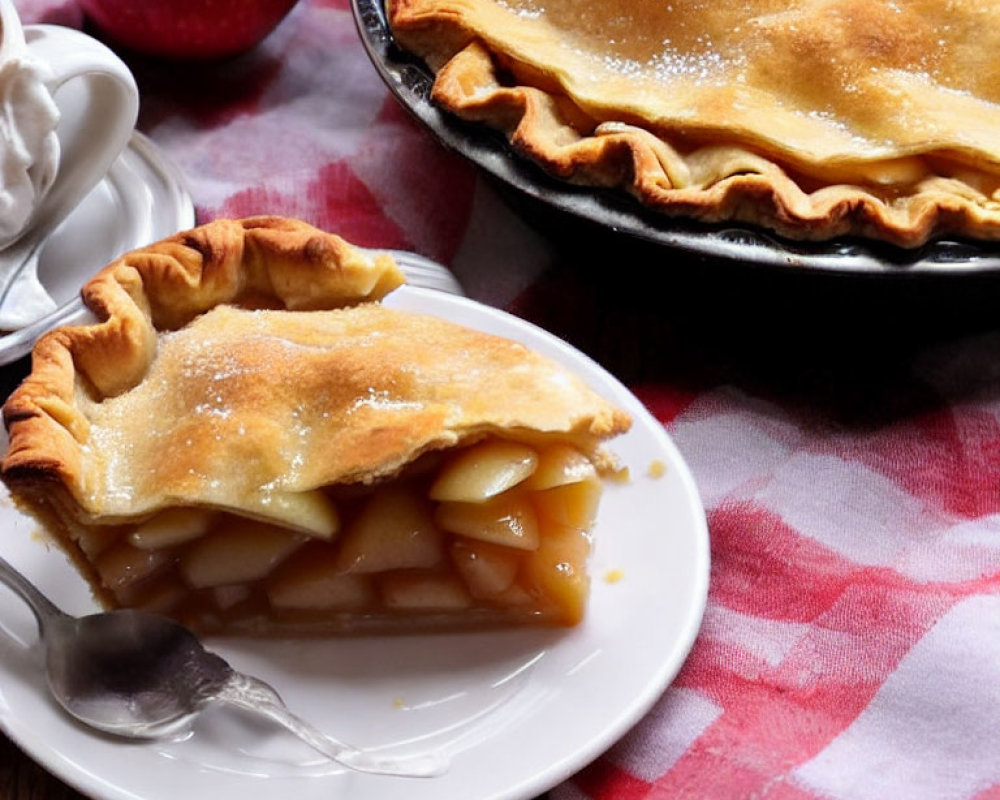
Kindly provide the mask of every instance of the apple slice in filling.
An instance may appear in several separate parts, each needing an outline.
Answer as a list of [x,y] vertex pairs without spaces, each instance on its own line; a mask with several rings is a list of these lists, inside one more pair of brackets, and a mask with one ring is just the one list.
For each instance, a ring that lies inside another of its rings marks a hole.
[[85,529],[76,540],[91,550],[100,542],[102,551],[93,562],[102,586],[118,604],[145,606],[173,615],[201,630],[283,630],[329,632],[384,629],[394,619],[431,627],[463,627],[516,621],[571,625],[583,618],[589,587],[586,564],[591,548],[590,534],[602,489],[596,468],[581,451],[562,443],[536,445],[491,437],[443,456],[434,453],[416,462],[394,479],[372,486],[329,487],[321,503],[311,503],[320,521],[335,514],[340,525],[332,536],[303,513],[304,503],[289,503],[289,524],[227,510],[187,507],[169,507],[138,523]]

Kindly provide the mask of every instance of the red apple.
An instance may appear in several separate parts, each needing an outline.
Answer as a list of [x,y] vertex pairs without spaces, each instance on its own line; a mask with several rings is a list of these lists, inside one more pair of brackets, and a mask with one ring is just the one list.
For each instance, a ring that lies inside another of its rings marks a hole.
[[81,7],[100,32],[112,43],[143,54],[165,58],[190,60],[223,58],[247,51],[269,34],[295,5],[295,0],[80,0]]

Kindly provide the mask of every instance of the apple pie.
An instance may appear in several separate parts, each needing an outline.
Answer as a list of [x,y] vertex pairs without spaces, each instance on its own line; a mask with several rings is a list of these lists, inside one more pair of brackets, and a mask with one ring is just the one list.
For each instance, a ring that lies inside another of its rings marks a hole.
[[128,254],[106,267],[83,288],[83,298],[99,321],[49,332],[34,348],[31,373],[3,407],[11,442],[1,473],[15,500],[44,521],[109,607],[141,607],[168,614],[205,633],[318,634],[522,624],[573,625],[583,617],[588,593],[587,560],[603,476],[618,468],[604,442],[627,429],[631,420],[566,369],[517,343],[430,316],[390,309],[378,301],[404,280],[390,256],[370,254],[296,220],[265,217],[213,222]]
[[995,0],[753,0],[738,3],[664,0],[387,0],[392,34],[402,47],[424,59],[435,76],[432,99],[447,111],[503,131],[516,149],[567,182],[627,190],[651,210],[713,223],[734,221],[760,225],[799,240],[824,240],[841,235],[864,236],[911,248],[943,234],[1000,240],[1000,4]]

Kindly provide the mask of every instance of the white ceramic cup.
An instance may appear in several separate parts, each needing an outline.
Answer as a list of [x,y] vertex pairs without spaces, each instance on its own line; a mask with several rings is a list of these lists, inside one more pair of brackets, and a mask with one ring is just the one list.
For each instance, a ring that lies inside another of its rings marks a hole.
[[[0,250],[29,235],[43,236],[52,231],[101,180],[129,142],[137,119],[139,100],[135,80],[126,65],[106,46],[77,30],[49,25],[22,26],[11,0],[0,0]],[[63,89],[72,80],[73,92]]]

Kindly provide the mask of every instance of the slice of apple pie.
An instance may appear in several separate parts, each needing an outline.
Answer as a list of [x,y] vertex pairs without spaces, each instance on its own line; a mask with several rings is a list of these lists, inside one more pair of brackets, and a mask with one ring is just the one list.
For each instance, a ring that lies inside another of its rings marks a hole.
[[763,225],[795,239],[824,239],[846,233],[867,236],[910,247],[941,233],[1000,240],[1000,4],[995,0],[756,0],[732,3],[697,0],[386,0],[393,34],[401,45],[424,59],[435,73],[433,100],[462,118],[499,128],[521,152],[569,182],[627,190],[654,211],[712,222],[741,221]]
[[100,322],[50,332],[34,347],[32,372],[3,407],[11,441],[1,474],[16,500],[43,519],[76,561],[105,605],[148,608],[177,617],[198,630],[261,634],[338,633],[523,623],[574,624],[583,617],[588,591],[586,564],[603,473],[614,465],[602,442],[628,428],[631,420],[560,366],[517,343],[425,315],[393,310],[375,302],[403,281],[389,256],[374,257],[300,222],[278,218],[216,221],[126,255],[100,272],[82,292]]

